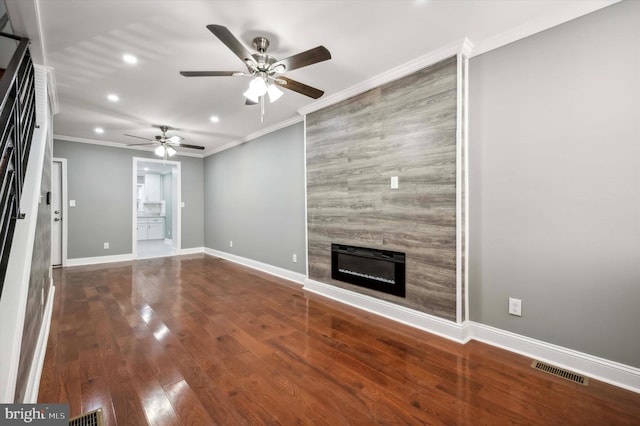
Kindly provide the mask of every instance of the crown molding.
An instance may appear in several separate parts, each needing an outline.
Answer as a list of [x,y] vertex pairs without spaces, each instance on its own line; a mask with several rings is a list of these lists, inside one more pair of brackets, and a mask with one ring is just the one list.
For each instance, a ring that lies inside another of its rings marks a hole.
[[291,118],[280,122],[268,127],[261,129],[258,131],[250,134],[240,139],[233,141],[222,146],[206,150],[203,154],[204,158],[226,150],[268,134],[273,132],[303,121],[304,117],[302,116],[295,116]]
[[[127,146],[120,143],[110,142],[70,136],[55,134],[53,136],[53,140],[60,140],[64,141],[81,143],[104,146],[114,148],[126,149],[142,151],[153,152],[154,148],[153,147],[133,146]],[[179,156],[203,158],[204,154],[188,153],[180,151],[175,155]]]
[[599,1],[573,2],[563,10],[556,11],[549,15],[532,20],[526,23],[486,39],[477,44],[470,57],[476,56],[490,51],[559,25],[620,2],[622,0],[606,0]]
[[471,51],[473,47],[473,43],[466,38],[455,42],[382,73],[335,94],[323,98],[297,110],[302,116],[319,110],[355,96],[382,85],[406,76],[428,66],[461,53],[467,56]]

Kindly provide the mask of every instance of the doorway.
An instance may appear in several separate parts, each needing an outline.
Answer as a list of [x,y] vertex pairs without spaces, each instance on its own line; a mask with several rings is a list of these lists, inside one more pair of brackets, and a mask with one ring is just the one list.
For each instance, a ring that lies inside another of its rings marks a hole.
[[61,267],[66,265],[67,257],[67,224],[66,216],[67,166],[66,159],[58,158],[52,158],[51,181],[51,198],[50,202],[51,206],[51,262],[53,267]]
[[181,197],[180,191],[181,167],[181,162],[159,160],[143,158],[133,158],[133,165],[133,248],[134,257],[138,259],[169,256],[180,254],[181,239],[180,230],[181,218],[179,205]]

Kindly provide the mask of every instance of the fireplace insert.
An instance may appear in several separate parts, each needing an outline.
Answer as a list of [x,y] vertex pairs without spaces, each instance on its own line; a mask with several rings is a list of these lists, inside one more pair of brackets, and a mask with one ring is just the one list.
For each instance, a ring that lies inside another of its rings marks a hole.
[[332,279],[333,279],[398,296],[405,297],[405,254],[398,252],[351,246],[339,244],[331,244],[332,256]]

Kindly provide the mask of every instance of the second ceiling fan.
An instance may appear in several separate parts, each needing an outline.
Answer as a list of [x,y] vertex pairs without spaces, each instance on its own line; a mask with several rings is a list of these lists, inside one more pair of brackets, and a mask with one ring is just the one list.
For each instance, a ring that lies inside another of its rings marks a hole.
[[166,125],[153,125],[151,126],[160,129],[162,135],[156,135],[154,139],[147,138],[128,134],[124,136],[141,139],[149,142],[145,143],[131,144],[127,146],[157,145],[157,147],[154,151],[157,155],[163,157],[166,162],[167,156],[172,156],[178,152],[179,148],[187,148],[199,150],[204,150],[203,146],[181,143],[185,139],[180,136],[175,135],[170,137],[166,135],[167,131],[174,130],[179,130]]
[[237,76],[247,76],[254,77],[250,84],[249,88],[244,94],[247,99],[246,103],[250,105],[260,103],[264,106],[264,96],[268,94],[272,103],[283,94],[276,86],[285,88],[315,99],[319,98],[325,93],[323,91],[283,76],[283,73],[331,59],[331,53],[323,46],[319,46],[281,60],[266,53],[270,41],[264,37],[257,37],[252,41],[257,53],[251,53],[226,27],[219,25],[208,25],[207,29],[223,42],[237,57],[241,59],[247,68],[247,72],[241,71],[181,71],[180,74],[186,77]]

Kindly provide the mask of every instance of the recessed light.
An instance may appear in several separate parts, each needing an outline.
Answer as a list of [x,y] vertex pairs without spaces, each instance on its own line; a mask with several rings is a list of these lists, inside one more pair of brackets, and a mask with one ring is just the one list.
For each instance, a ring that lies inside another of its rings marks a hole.
[[214,123],[218,123],[220,121],[219,117],[214,115],[210,117],[210,121]]
[[144,167],[144,171],[149,171],[149,168],[148,167]]
[[122,58],[125,63],[132,64],[136,64],[138,60],[137,59],[136,57],[130,54],[124,54]]
[[119,101],[119,97],[115,94],[109,94],[107,97],[108,100],[112,102],[117,102]]
[[100,127],[97,127],[94,129],[95,133],[102,134],[104,133],[104,129]]

